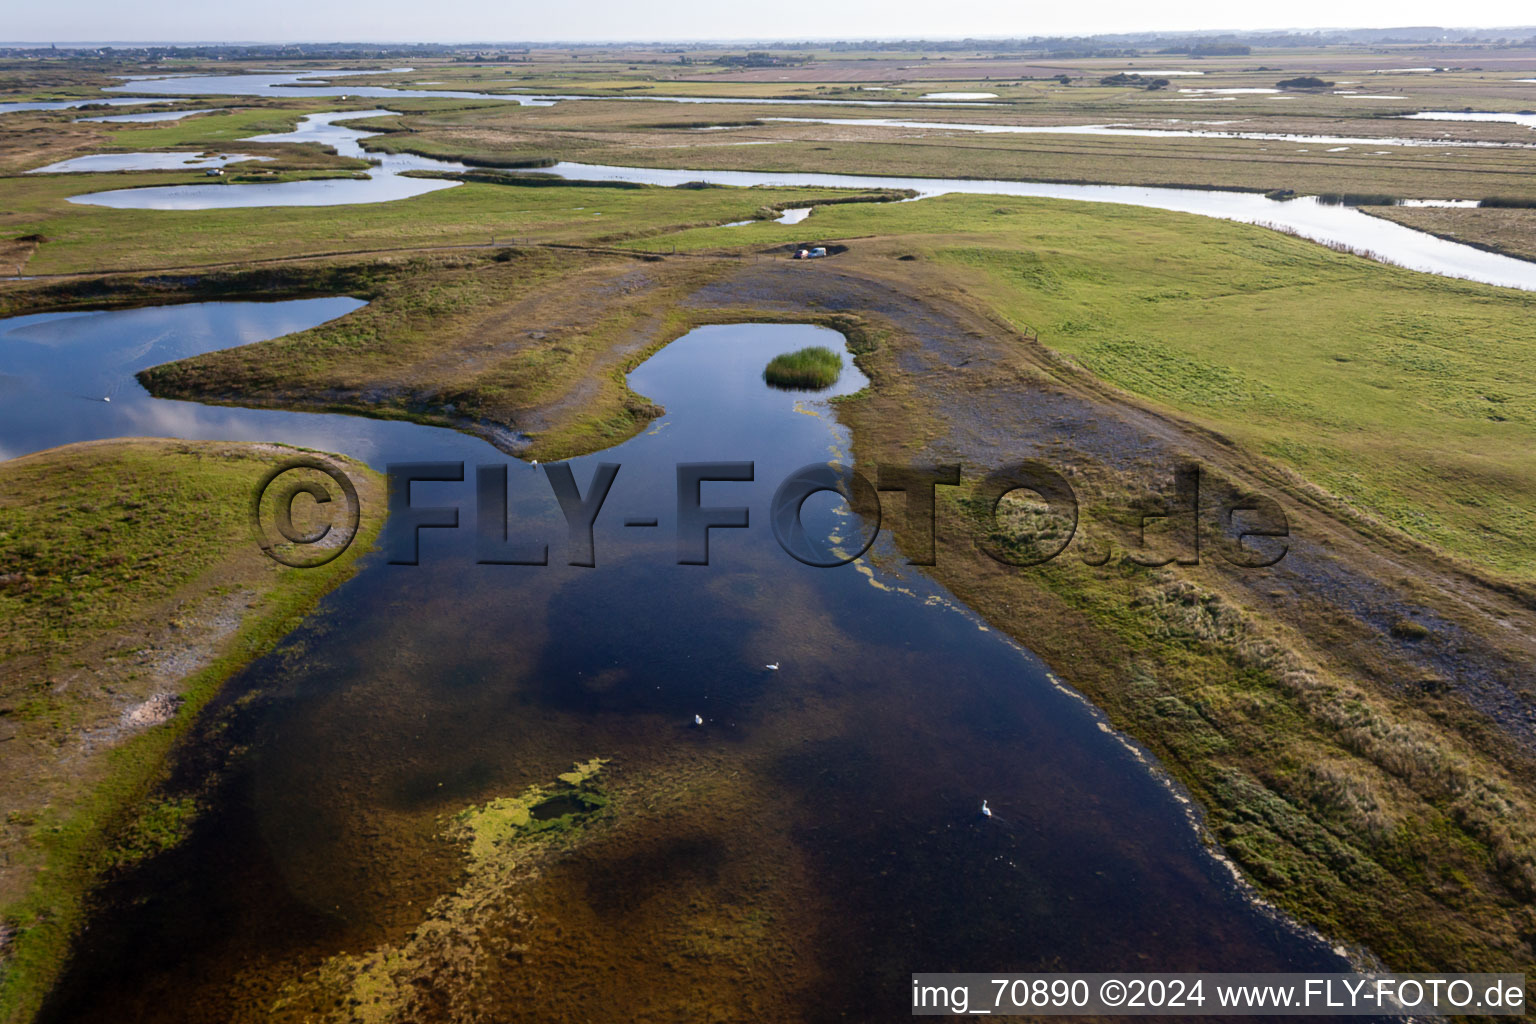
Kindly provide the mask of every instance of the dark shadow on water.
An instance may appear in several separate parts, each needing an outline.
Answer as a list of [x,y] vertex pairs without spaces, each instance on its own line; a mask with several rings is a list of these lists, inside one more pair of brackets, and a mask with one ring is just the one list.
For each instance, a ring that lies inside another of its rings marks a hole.
[[[923,576],[875,568],[809,569],[777,548],[766,510],[777,483],[805,464],[843,457],[849,439],[824,402],[766,389],[759,371],[772,355],[828,340],[817,327],[749,325],[700,329],[661,350],[631,375],[632,386],[670,411],[641,436],[572,466],[583,489],[597,460],[624,464],[597,530],[598,568],[563,566],[565,534],[542,473],[515,472],[514,527],[551,543],[550,567],[475,566],[472,486],[424,493],[423,502],[457,501],[465,528],[425,539],[420,567],[387,566],[375,555],[275,652],[233,679],[178,752],[172,786],[204,791],[206,808],[187,842],[108,883],[44,1021],[267,1021],[284,984],[339,953],[358,954],[409,933],[432,900],[455,889],[466,867],[461,847],[442,839],[444,823],[465,806],[547,785],[575,761],[609,757],[617,796],[597,815],[580,794],[553,788],[532,814],[559,832],[558,856],[522,884],[536,935],[519,967],[491,963],[484,1013],[544,1020],[593,1019],[589,1002],[649,994],[677,1020],[706,996],[714,1017],[752,1015],[731,1002],[740,971],[795,978],[759,997],[798,1020],[892,1019],[902,1015],[911,971],[1075,969],[1343,969],[1326,947],[1257,909],[1205,849],[1175,795],[1076,698],[1055,686],[1040,663],[979,623]],[[712,536],[710,567],[675,564],[676,462],[749,458],[758,466],[754,482],[707,484],[706,504],[750,506],[753,526]],[[447,450],[431,454],[379,422],[375,453],[496,459],[487,447],[437,430]],[[635,513],[658,516],[660,527],[639,537],[619,524]],[[823,508],[815,525],[853,535],[855,525]],[[834,391],[854,392],[866,382],[849,367]]]

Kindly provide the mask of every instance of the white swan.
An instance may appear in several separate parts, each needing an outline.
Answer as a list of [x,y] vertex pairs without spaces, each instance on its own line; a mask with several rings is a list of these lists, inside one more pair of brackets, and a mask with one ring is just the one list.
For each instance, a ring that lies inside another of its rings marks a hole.
[[696,714],[694,716],[694,724],[696,727],[704,725],[704,719],[700,715]]
[[990,808],[986,799],[983,799],[981,807],[981,813],[990,819],[994,814]]
[[763,667],[767,670],[772,671],[778,671],[780,667],[780,662],[776,662],[769,664],[767,664]]

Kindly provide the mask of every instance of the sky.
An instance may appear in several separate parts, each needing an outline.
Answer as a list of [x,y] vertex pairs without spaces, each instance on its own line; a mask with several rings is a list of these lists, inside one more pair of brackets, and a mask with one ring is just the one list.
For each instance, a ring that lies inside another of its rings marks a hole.
[[253,3],[170,0],[54,0],[45,4],[9,0],[0,39],[13,42],[128,41],[216,41],[245,42],[358,41],[436,42],[730,40],[1003,37],[1155,30],[1207,30],[1312,27],[1377,27],[1411,25],[1500,26],[1529,25],[1536,17],[1528,0],[1473,0],[1448,6],[1443,0],[1293,0],[1284,5],[1189,0],[1173,5],[1150,4],[1142,0],[1103,0],[1082,4],[1041,3],[1028,0],[971,0],[960,4],[931,0],[776,0],[755,3],[742,0],[449,0],[263,0]]

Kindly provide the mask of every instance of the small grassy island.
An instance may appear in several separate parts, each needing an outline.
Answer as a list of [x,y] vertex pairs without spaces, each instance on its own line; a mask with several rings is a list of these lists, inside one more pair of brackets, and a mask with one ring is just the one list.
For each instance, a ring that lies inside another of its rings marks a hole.
[[838,380],[842,367],[842,360],[839,354],[824,346],[811,346],[794,352],[778,355],[768,363],[763,374],[764,379],[770,386],[788,390],[819,390],[830,386]]

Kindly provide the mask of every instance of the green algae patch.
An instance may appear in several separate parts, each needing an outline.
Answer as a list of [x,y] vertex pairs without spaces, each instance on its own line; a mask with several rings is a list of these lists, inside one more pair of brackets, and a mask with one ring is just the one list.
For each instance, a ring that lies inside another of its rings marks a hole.
[[556,777],[562,785],[557,787],[533,786],[517,796],[497,798],[483,805],[468,808],[455,815],[448,837],[466,843],[471,872],[505,854],[510,845],[544,833],[568,830],[589,814],[607,805],[607,797],[590,784],[606,762],[603,758],[593,758]]
[[379,1024],[439,1017],[446,1006],[448,1019],[469,1019],[482,997],[478,989],[489,965],[520,954],[519,936],[528,919],[516,900],[515,890],[538,875],[541,858],[574,843],[582,826],[611,801],[595,782],[607,760],[594,757],[557,776],[555,783],[532,785],[520,793],[466,808],[453,815],[443,833],[446,840],[462,844],[467,862],[459,888],[434,900],[421,922],[401,941],[357,954],[339,954],[287,986],[270,1011],[335,1024]]
[[603,765],[607,763],[607,759],[595,758],[584,763],[576,763],[571,771],[559,774],[558,779],[570,786],[579,786],[584,784],[599,773]]

